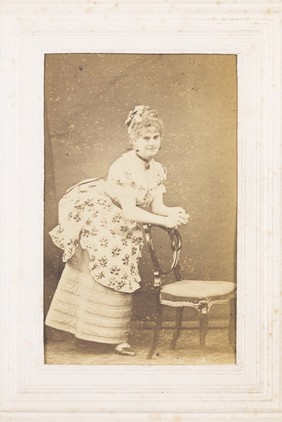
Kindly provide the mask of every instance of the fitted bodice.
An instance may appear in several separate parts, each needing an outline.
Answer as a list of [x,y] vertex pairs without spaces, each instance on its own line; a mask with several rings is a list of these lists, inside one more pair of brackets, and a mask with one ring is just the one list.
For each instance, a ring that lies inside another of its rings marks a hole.
[[121,198],[128,197],[134,198],[137,206],[146,207],[151,203],[154,197],[156,190],[160,190],[165,193],[165,188],[164,184],[166,177],[166,170],[164,166],[152,159],[150,162],[150,168],[146,170],[145,177],[140,177],[134,166],[132,151],[131,151],[124,154],[111,165],[106,182],[106,191],[115,201],[120,202]]

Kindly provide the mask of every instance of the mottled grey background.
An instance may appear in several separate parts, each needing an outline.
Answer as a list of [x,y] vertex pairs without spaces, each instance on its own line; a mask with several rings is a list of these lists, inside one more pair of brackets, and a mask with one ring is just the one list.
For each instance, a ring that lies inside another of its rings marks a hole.
[[[167,192],[164,199],[168,205],[182,205],[191,216],[190,223],[180,229],[183,238],[182,271],[186,278],[197,279],[236,281],[236,155],[237,99],[236,55],[204,55],[76,54],[47,54],[45,61],[45,313],[48,309],[63,267],[61,260],[62,253],[51,241],[48,233],[57,223],[57,209],[58,201],[68,187],[85,178],[104,176],[110,164],[128,148],[127,132],[124,123],[129,111],[136,105],[149,105],[156,109],[164,122],[164,137],[158,158],[168,169]],[[149,316],[153,308],[151,289],[152,268],[146,248],[139,268],[143,280],[141,290],[135,294],[134,318],[142,320]],[[164,238],[159,238],[159,251],[165,260],[171,255]],[[225,317],[227,312],[222,309],[211,311],[215,318]]]

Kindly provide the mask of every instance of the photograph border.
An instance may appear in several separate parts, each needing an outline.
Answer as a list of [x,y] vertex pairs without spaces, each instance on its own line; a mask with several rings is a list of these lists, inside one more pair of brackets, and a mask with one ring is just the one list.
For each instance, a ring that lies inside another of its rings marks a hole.
[[[107,1],[97,2],[81,1],[56,3],[41,1],[27,3],[18,1],[2,2],[0,15],[1,80],[1,129],[3,134],[2,197],[2,233],[3,237],[1,283],[1,419],[6,420],[36,420],[39,411],[41,420],[83,420],[148,420],[191,420],[191,416],[200,420],[261,417],[263,421],[281,418],[281,268],[280,264],[281,230],[281,20],[282,6],[277,2],[189,2],[132,2],[124,0],[119,2]],[[44,365],[43,310],[43,218],[44,154],[44,55],[48,53],[81,53],[236,54],[238,59],[238,220],[237,243],[237,365],[158,366],[148,365],[92,366]]]

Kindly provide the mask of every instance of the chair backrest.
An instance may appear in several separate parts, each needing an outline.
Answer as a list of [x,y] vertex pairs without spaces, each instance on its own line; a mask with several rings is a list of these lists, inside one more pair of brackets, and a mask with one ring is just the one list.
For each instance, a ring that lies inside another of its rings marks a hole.
[[[182,278],[179,271],[180,267],[179,262],[180,254],[182,246],[182,241],[181,236],[179,232],[176,228],[167,228],[163,226],[159,226],[150,224],[143,224],[144,231],[146,240],[148,245],[151,258],[153,264],[154,274],[154,288],[160,288],[161,284],[161,276],[170,274],[172,271],[176,280],[181,280]],[[171,266],[167,271],[163,270],[159,262],[153,242],[152,231],[152,227],[157,227],[163,230],[169,235],[171,246],[173,253]]]

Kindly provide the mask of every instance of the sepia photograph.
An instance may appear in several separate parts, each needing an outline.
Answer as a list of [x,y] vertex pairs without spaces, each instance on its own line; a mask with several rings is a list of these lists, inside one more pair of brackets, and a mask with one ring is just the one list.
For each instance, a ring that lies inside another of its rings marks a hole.
[[44,357],[46,365],[228,365],[236,364],[237,208],[237,56],[230,54],[135,54],[61,53],[45,54],[44,73],[44,147]]
[[281,21],[282,8],[279,1],[185,0],[181,1],[79,0],[50,1],[42,0],[2,0],[0,11],[0,47],[2,64],[0,68],[2,152],[1,156],[2,188],[1,270],[0,420],[37,421],[163,421],[250,420],[277,421],[282,416],[281,315]]

